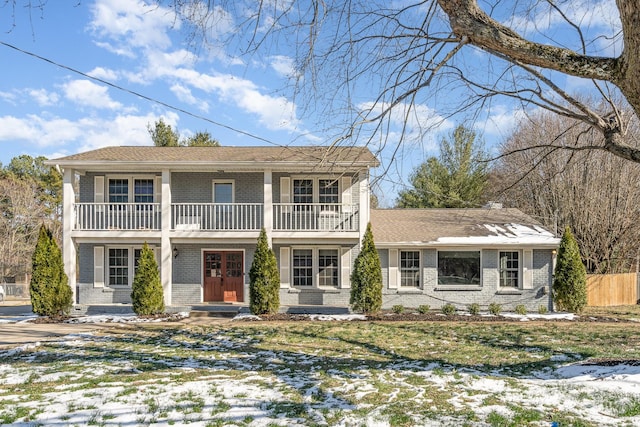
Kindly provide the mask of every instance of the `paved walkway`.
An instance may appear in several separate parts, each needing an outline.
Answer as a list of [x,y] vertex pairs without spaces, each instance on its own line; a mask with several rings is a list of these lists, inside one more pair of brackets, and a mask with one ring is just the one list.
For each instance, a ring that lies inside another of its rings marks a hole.
[[[176,322],[161,323],[157,322],[141,323],[34,323],[30,322],[12,323],[0,322],[0,350],[26,344],[59,339],[67,335],[85,333],[115,328],[126,328],[142,326],[156,327],[163,324],[177,326],[196,325],[207,326],[229,322],[230,318],[210,317],[189,317]],[[26,306],[24,302],[5,301],[4,303],[0,302],[0,319],[7,318],[17,320],[32,313],[30,304]]]

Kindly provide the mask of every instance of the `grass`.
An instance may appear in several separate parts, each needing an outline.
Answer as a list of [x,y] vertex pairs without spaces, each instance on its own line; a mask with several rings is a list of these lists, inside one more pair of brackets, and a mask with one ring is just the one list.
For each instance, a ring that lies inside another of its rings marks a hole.
[[[46,413],[47,422],[64,424],[115,425],[159,423],[167,425],[226,425],[231,418],[236,425],[249,425],[259,419],[262,425],[283,425],[287,420],[302,425],[359,425],[377,421],[396,426],[435,424],[503,426],[538,425],[557,420],[563,425],[599,425],[589,417],[589,408],[599,404],[599,412],[630,425],[640,421],[640,395],[602,390],[596,396],[573,386],[549,385],[548,392],[574,399],[579,407],[561,411],[553,402],[540,406],[523,397],[530,393],[529,379],[541,372],[551,372],[560,364],[594,358],[640,359],[640,338],[635,323],[525,322],[239,322],[215,327],[139,326],[126,330],[102,328],[100,335],[88,337],[80,347],[51,342],[19,352],[0,353],[0,395],[5,403],[0,403],[0,423],[44,423],[38,419]],[[111,403],[121,404],[125,411],[105,406]],[[477,410],[482,407],[497,408],[484,412]],[[81,399],[63,398],[73,393]]]

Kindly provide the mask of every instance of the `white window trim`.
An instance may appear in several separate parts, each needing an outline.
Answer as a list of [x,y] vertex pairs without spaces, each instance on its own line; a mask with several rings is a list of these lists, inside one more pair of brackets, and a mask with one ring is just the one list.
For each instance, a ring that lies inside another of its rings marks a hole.
[[235,180],[231,179],[213,179],[212,182],[212,201],[214,204],[216,199],[215,196],[215,185],[218,184],[231,184],[232,190],[231,188],[232,199],[231,203],[235,203]]
[[104,187],[103,191],[105,203],[109,203],[109,181],[112,179],[126,179],[128,183],[128,194],[127,192],[128,199],[128,203],[135,203],[133,199],[135,198],[134,189],[134,181],[142,179],[148,180],[152,180],[154,185],[153,191],[154,203],[160,202],[159,200],[155,200],[159,191],[156,187],[158,184],[157,175],[149,174],[151,175],[143,175],[135,174],[137,175],[117,174],[110,174],[104,176]]
[[[524,257],[523,250],[519,249],[507,248],[499,248],[497,251],[497,288],[500,290],[523,290],[524,265]],[[501,286],[500,283],[500,252],[518,252],[518,287],[506,286]]]
[[[422,289],[423,285],[422,279],[423,263],[423,255],[421,249],[400,248],[402,249],[398,249],[397,268],[398,280],[397,285],[398,289]],[[401,266],[402,252],[418,252],[418,286],[402,286],[402,268]]]
[[[337,289],[341,288],[342,254],[341,247],[337,246],[292,246],[290,249],[290,257],[289,261],[290,269],[290,287],[297,289]],[[299,286],[294,285],[294,267],[293,258],[295,250],[312,250],[312,286]],[[320,270],[319,265],[319,250],[332,250],[336,251],[338,264],[336,267],[338,282],[336,286],[319,286],[319,274]]]
[[290,186],[290,197],[291,203],[293,203],[294,197],[294,180],[312,180],[312,203],[319,203],[319,180],[331,180],[337,182],[338,190],[338,204],[342,203],[343,195],[342,181],[341,177],[329,177],[321,175],[314,175],[310,176],[306,175],[293,175],[289,178],[291,179]]
[[[437,287],[446,288],[470,288],[470,289],[483,287],[484,280],[483,263],[483,255],[484,249],[479,249],[464,247],[450,247],[452,248],[440,249],[436,249],[436,279]],[[439,279],[439,275],[438,254],[441,252],[479,252],[480,256],[479,265],[479,285],[469,284],[439,284],[438,279]]]
[[[143,246],[142,244],[138,245],[108,245],[104,246],[104,287],[107,287],[115,289],[124,289],[131,288],[132,286],[135,275],[135,258],[134,260],[135,250],[141,250]],[[110,275],[109,252],[112,249],[128,249],[128,285],[114,285],[110,284]],[[155,245],[147,245],[153,251],[156,258],[156,263],[160,266],[158,259],[158,252]]]

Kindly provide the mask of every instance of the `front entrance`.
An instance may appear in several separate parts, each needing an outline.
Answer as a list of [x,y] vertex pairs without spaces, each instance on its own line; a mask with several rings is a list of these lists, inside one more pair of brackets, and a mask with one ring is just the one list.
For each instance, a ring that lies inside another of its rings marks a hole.
[[238,251],[206,251],[204,254],[204,271],[203,298],[204,302],[243,302],[243,289],[244,285],[243,262],[243,253]]

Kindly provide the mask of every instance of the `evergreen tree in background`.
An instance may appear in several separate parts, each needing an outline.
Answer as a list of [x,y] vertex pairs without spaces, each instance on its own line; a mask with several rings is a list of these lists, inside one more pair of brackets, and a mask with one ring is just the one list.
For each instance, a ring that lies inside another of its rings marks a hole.
[[573,312],[580,313],[587,304],[586,269],[582,262],[580,252],[576,241],[568,226],[562,237],[557,257],[554,282],[553,283],[553,292],[555,303],[559,309]]
[[355,260],[351,277],[351,288],[350,303],[354,311],[360,311],[366,313],[376,313],[381,309],[382,303],[382,274],[380,261],[378,253],[375,247],[371,225],[369,222],[363,238],[362,248],[359,254]]
[[439,158],[430,157],[413,171],[410,177],[412,189],[400,191],[396,205],[401,208],[451,208],[476,207],[483,204],[488,180],[488,165],[482,143],[476,139],[476,132],[459,125],[450,135],[449,139],[443,138],[441,142]]
[[146,242],[145,242],[141,251],[139,260],[132,287],[131,298],[134,312],[139,315],[151,315],[163,313],[165,308],[164,303],[163,289],[161,283],[157,264],[153,250],[149,248]]
[[46,316],[60,316],[68,314],[73,304],[72,297],[72,291],[68,283],[68,278],[65,274],[61,251],[55,241],[51,232],[46,226],[41,225],[38,240],[32,258],[32,275],[30,283],[30,293],[32,309],[35,314]]
[[265,229],[263,228],[260,233],[257,244],[250,272],[250,309],[252,314],[256,315],[277,313],[280,305],[279,295],[280,281],[280,277],[274,252],[269,246]]

